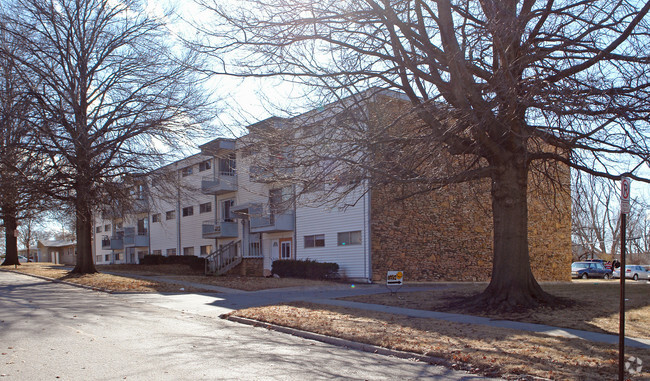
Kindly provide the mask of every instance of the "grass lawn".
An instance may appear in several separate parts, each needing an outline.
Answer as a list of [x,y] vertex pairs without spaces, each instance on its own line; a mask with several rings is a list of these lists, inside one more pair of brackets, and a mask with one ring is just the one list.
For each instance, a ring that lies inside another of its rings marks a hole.
[[[347,308],[298,302],[283,305],[253,308],[233,312],[234,315],[379,346],[441,358],[456,367],[468,369],[480,374],[516,379],[590,380],[616,380],[618,372],[618,346],[590,342],[578,339],[567,339],[513,330],[454,323],[432,319],[413,318],[390,314]],[[543,308],[526,313],[501,315],[487,313],[482,316],[618,334],[618,281],[575,281],[570,283],[542,285],[544,289],[554,294],[575,300],[575,306],[563,309]],[[461,313],[468,313],[456,303],[460,298],[481,291],[486,284],[454,284],[436,291],[359,296],[345,299],[361,302],[391,305],[409,308]],[[626,332],[628,336],[650,338],[650,283],[628,281],[626,285],[627,307]],[[650,364],[650,350],[626,348],[626,357],[633,356],[640,358],[646,364]],[[650,366],[645,366],[641,374],[628,375],[630,380],[650,380]]]
[[[136,265],[101,265],[97,266],[99,273],[84,275],[70,274],[68,269],[61,265],[56,265],[49,263],[25,263],[14,269],[14,266],[2,267],[6,270],[17,271],[99,288],[109,291],[130,292],[178,292],[182,293],[207,292],[216,292],[211,290],[185,286],[173,281],[181,281],[251,291],[273,288],[296,287],[310,287],[332,283],[304,279],[231,276],[205,276],[202,271],[196,271],[184,265],[158,265],[154,266]],[[169,282],[160,282],[153,279],[139,279],[128,277],[128,273],[142,277],[152,276],[165,278]],[[113,272],[125,274],[125,276],[107,274],[102,272]]]

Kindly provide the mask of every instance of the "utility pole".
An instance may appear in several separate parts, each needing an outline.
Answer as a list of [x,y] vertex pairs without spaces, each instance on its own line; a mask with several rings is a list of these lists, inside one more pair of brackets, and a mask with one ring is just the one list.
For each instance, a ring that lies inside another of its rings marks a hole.
[[619,272],[620,276],[620,288],[619,321],[619,381],[624,381],[625,379],[624,375],[625,371],[624,367],[625,357],[624,350],[625,352],[625,277],[626,273],[625,269],[626,257],[626,217],[630,210],[630,179],[627,177],[621,177],[621,196],[620,200],[621,204],[621,253],[620,268]]

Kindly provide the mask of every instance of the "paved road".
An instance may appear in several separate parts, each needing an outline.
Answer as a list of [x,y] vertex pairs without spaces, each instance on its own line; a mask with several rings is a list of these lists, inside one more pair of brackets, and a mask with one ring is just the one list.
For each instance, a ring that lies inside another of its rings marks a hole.
[[160,295],[113,295],[50,282],[14,273],[0,272],[0,379],[5,380],[208,380],[231,379],[262,380],[320,380],[343,379],[378,380],[401,379],[477,380],[482,378],[422,363],[356,351],[218,319],[217,315],[228,309],[220,305],[217,295],[197,295],[168,296]]

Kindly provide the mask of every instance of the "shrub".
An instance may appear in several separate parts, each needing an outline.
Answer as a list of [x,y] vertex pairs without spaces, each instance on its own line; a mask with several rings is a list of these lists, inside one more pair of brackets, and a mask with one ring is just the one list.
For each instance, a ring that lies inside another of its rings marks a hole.
[[319,262],[311,260],[275,260],[272,265],[272,273],[282,277],[288,277],[312,279],[318,280],[335,278],[335,274],[339,271],[339,265],[335,263]]
[[189,266],[192,270],[203,270],[205,266],[206,259],[201,257],[193,256],[174,256],[152,255],[146,255],[140,260],[140,264],[145,265],[155,265],[172,264],[185,265]]

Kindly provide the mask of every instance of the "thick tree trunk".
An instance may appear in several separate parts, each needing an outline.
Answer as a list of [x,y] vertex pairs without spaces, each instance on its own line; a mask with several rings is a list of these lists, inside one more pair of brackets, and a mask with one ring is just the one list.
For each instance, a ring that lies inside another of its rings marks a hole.
[[494,234],[493,245],[493,267],[491,280],[487,288],[480,294],[472,299],[477,309],[508,311],[522,310],[535,307],[541,304],[547,304],[556,302],[557,298],[543,291],[533,276],[530,264],[528,243],[527,214],[527,169],[524,163],[512,162],[500,167],[504,169],[493,176],[491,193],[492,201]]
[[3,217],[5,229],[5,240],[6,254],[5,259],[2,264],[2,266],[16,265],[20,265],[18,258],[17,243],[17,238],[15,234],[17,226],[17,222],[15,214],[10,207],[3,206]]
[[77,186],[76,217],[76,234],[77,242],[76,246],[77,254],[77,262],[75,267],[71,273],[86,274],[97,273],[93,258],[91,237],[92,235],[92,205],[89,191],[90,186]]

